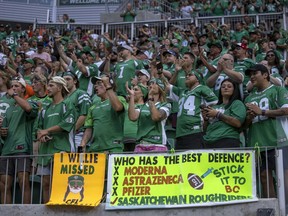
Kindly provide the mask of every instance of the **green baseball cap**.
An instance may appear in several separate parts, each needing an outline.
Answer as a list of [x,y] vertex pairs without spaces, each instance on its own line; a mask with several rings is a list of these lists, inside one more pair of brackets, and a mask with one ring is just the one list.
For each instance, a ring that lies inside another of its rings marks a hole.
[[24,62],[27,62],[33,65],[34,67],[35,64],[33,59],[25,59]]
[[137,86],[140,88],[140,89],[142,93],[144,98],[146,98],[148,94],[148,87],[147,87],[140,83],[139,82]]
[[156,83],[160,88],[161,89],[164,91],[165,90],[165,86],[161,79],[156,78],[152,78],[149,82],[149,84],[152,83]]
[[79,175],[73,175],[68,177],[68,181],[75,180],[77,180],[84,181],[84,177],[83,177]]

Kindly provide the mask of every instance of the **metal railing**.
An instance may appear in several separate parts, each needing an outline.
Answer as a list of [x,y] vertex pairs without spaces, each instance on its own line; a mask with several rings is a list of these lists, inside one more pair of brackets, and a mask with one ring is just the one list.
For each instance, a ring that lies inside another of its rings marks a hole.
[[[28,200],[30,204],[43,204],[43,199],[42,195],[43,191],[43,175],[37,175],[36,166],[31,166],[31,171],[29,175],[29,185],[29,189],[25,188],[25,184],[23,180],[21,183],[19,176],[16,172],[9,176],[7,171],[11,172],[11,165],[16,170],[18,166],[23,165],[23,164],[19,164],[18,160],[24,159],[24,179],[26,174],[27,176],[28,174],[25,169],[25,163],[30,164],[32,160],[38,160],[38,157],[49,156],[49,157],[53,155],[30,155],[32,156],[27,155],[23,156],[18,155],[16,156],[1,156],[0,159],[2,163],[4,159],[9,161],[6,165],[6,173],[1,176],[1,185],[0,190],[2,201],[1,199],[2,204],[24,204]],[[273,176],[273,180],[276,190],[276,192],[282,212],[286,212],[285,205],[287,201],[285,203],[285,177],[285,173],[288,170],[284,170],[284,160],[288,160],[288,158],[283,157],[282,149],[274,149],[268,148],[261,148],[262,157],[268,158],[268,154],[271,154],[271,151],[275,150],[276,169],[274,171]],[[258,165],[256,169],[256,173],[257,193],[259,198],[263,198],[263,191],[267,191],[267,198],[274,198],[274,196],[269,185],[268,172],[267,173],[267,184],[261,186],[261,176],[260,174],[263,169],[264,165],[264,170],[268,170],[270,165],[267,159],[262,165],[262,169],[261,171]],[[256,154],[256,164],[261,164],[261,159],[260,154]],[[52,185],[52,172],[50,172],[50,185]],[[24,192],[29,194],[30,197],[25,199],[24,196],[28,196]],[[239,150],[243,150],[243,148],[239,149],[232,149],[236,152]],[[11,185],[11,190],[8,190],[7,185]],[[52,160],[49,165],[52,167]],[[9,197],[11,197],[11,201],[9,201]],[[12,162],[14,159],[14,163]]]
[[[194,23],[196,27],[199,27],[202,33],[206,24],[212,21],[217,21],[219,25],[226,24],[230,24],[230,29],[235,29],[236,22],[243,22],[246,15],[235,15],[233,16],[226,16],[196,17],[189,19],[181,19],[159,20],[140,21],[134,22],[124,22],[101,24],[91,24],[75,23],[71,24],[55,23],[33,23],[37,28],[48,29],[53,26],[61,33],[66,29],[72,29],[72,30],[78,26],[85,30],[89,30],[92,31],[96,30],[97,34],[102,34],[107,31],[113,39],[116,35],[117,30],[119,30],[123,33],[126,33],[130,39],[137,37],[140,28],[145,24],[149,24],[149,27],[155,29],[156,33],[159,37],[163,36],[167,30],[169,26],[175,25],[184,29],[188,28],[188,24]],[[281,13],[266,13],[261,14],[249,15],[252,22],[257,26],[261,22],[265,23],[266,32],[270,32],[274,30],[273,29],[275,21],[279,21],[282,22],[282,25],[285,30],[287,29],[287,17],[285,16],[285,12]]]

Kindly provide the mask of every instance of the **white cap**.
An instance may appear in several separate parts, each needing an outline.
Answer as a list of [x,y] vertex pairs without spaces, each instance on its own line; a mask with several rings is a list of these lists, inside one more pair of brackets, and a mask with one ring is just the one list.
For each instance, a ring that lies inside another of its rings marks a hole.
[[67,83],[65,79],[63,77],[57,76],[55,76],[51,78],[50,81],[51,82],[57,83],[62,85],[66,92],[67,91],[69,94],[69,91],[67,87]]
[[136,73],[137,76],[140,72],[141,73],[147,76],[148,78],[149,79],[150,79],[150,75],[148,71],[144,69],[140,69],[142,70],[137,70]]
[[15,81],[21,84],[22,86],[26,88],[26,83],[24,79],[20,77],[17,77],[15,78],[11,81]]

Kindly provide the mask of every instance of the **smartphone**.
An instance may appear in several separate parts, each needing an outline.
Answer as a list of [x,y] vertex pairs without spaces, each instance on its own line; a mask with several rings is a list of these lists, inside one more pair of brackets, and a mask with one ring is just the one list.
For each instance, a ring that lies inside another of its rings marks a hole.
[[82,146],[78,146],[77,151],[77,153],[83,153],[83,147]]

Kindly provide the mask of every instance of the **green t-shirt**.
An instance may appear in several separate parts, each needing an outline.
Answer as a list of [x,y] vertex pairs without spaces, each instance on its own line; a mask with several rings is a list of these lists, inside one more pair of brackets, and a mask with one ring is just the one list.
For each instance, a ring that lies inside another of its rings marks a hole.
[[2,155],[11,155],[19,153],[25,153],[32,154],[32,133],[34,121],[38,114],[38,107],[37,103],[31,100],[27,100],[32,109],[29,113],[25,112],[20,106],[15,103],[9,107],[6,111],[5,117],[3,121],[3,127],[8,127],[8,134],[6,138],[4,138],[4,144],[2,150]]
[[[277,144],[281,145],[287,140],[287,136],[284,130],[287,131],[287,127],[282,127],[281,125],[277,125],[278,123],[276,118],[270,118],[266,116],[259,115],[254,118],[249,128],[248,133],[248,146],[253,147],[257,145],[261,147],[264,146],[277,147]],[[255,91],[250,94],[245,100],[245,104],[250,103],[256,104],[262,110],[275,110],[284,107],[288,107],[288,92],[285,88],[277,86],[271,85],[264,90],[260,92]]]
[[[209,120],[209,124],[207,128],[206,133],[203,138],[208,144],[225,138],[230,138],[239,139],[239,135],[240,133],[239,129],[232,126],[222,121],[215,118],[211,120]],[[219,111],[225,115],[230,116],[238,120],[242,123],[245,121],[246,115],[246,108],[242,101],[238,100],[236,100],[232,102],[232,103],[226,110],[225,108],[225,104],[217,105],[216,105],[212,107],[218,111]]]
[[[42,130],[43,129],[47,129],[57,125],[63,130],[60,132],[56,132],[49,134],[53,139],[45,143],[41,143],[39,150],[39,155],[52,154],[63,152],[75,152],[75,144],[73,139],[74,135],[73,129],[75,124],[75,111],[72,105],[67,101],[63,100],[63,101],[57,104],[52,103],[48,106],[42,109],[39,115],[38,125],[38,129]],[[48,156],[44,157],[45,156],[38,158],[38,164],[42,165],[42,161],[44,166],[48,165],[52,157]]]
[[136,111],[140,112],[138,120],[138,126],[137,137],[138,141],[144,141],[153,144],[159,144],[166,145],[167,141],[167,137],[165,131],[165,125],[167,118],[168,117],[170,113],[171,106],[169,103],[163,102],[165,103],[157,102],[155,105],[157,109],[157,110],[161,110],[165,111],[167,117],[164,120],[156,122],[152,120],[151,115],[150,108],[148,103],[142,104],[144,105],[139,105]]
[[136,17],[136,13],[132,12],[133,13],[129,12],[126,12],[122,14],[119,16],[123,17],[123,21],[126,22],[133,22],[134,20],[135,15]]
[[[122,142],[123,136],[123,127],[125,114],[124,110],[120,112],[116,112],[112,107],[109,99],[102,101],[97,101],[89,108],[87,116],[85,121],[84,128],[92,128],[93,131],[92,136],[91,145],[88,152],[102,152],[106,151],[113,152],[123,152],[123,146]],[[127,107],[125,97],[117,96],[124,107]]]
[[114,71],[116,76],[115,82],[117,87],[117,94],[120,96],[127,96],[126,87],[125,87],[127,80],[130,86],[131,82],[131,81],[134,77],[135,79],[135,71],[138,70],[142,69],[143,65],[141,61],[132,59],[128,59],[130,60],[120,62],[116,64]]
[[204,104],[209,106],[217,103],[218,99],[211,89],[206,86],[199,85],[191,90],[178,88],[174,86],[170,89],[169,97],[174,101],[178,101],[178,105],[179,109],[177,117],[176,137],[180,137],[191,134],[202,132],[202,128],[203,122],[202,118],[201,113],[200,105]]
[[[221,0],[219,4],[216,3],[220,1],[218,0],[212,0],[211,5],[214,10],[212,10],[213,15],[220,16],[224,15],[224,12],[226,8],[224,7],[227,6],[223,4],[225,3],[221,3]],[[216,5],[215,9],[214,7]]]

